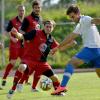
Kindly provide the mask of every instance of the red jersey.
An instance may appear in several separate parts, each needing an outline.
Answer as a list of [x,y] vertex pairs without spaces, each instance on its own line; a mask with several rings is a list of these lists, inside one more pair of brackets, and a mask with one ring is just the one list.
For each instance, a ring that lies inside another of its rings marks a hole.
[[[26,33],[32,31],[33,29],[39,29],[40,28],[40,23],[42,21],[41,19],[40,16],[35,15],[35,13],[33,12],[30,15],[24,18],[21,28],[22,31],[24,31]],[[26,41],[24,42],[24,47],[26,52],[26,49],[29,49],[32,46],[30,44],[33,44],[31,43],[32,41]],[[29,48],[26,47],[29,47]],[[30,42],[30,43],[29,43]],[[28,50],[27,50],[28,51]]]
[[29,32],[33,30],[34,29],[39,29],[39,24],[37,20],[35,20],[35,18],[30,15],[26,17],[29,23],[29,25],[27,29],[26,28],[26,32]]
[[51,49],[56,47],[57,45],[58,47],[58,43],[50,34],[47,39],[47,36],[43,30],[32,30],[31,32],[24,34],[23,34],[25,41],[30,40],[32,41],[28,43],[30,43],[30,47],[26,47],[29,49],[26,49],[24,55],[24,59],[26,59],[34,61],[46,62],[48,54],[49,54],[50,50]]
[[34,14],[36,13],[32,12],[30,15],[24,18],[21,28],[21,30],[25,32],[25,33],[28,32],[32,31],[34,29],[40,29],[40,25],[42,21],[41,17]]
[[[9,32],[10,32],[13,27],[17,29],[19,31],[20,28],[22,23],[21,22],[18,17],[17,15],[16,17],[11,20],[10,21],[7,27],[6,31]],[[10,46],[11,46],[15,47],[20,48],[21,44],[19,40],[17,43],[14,43],[14,42],[10,40]],[[11,34],[14,38],[15,36]]]

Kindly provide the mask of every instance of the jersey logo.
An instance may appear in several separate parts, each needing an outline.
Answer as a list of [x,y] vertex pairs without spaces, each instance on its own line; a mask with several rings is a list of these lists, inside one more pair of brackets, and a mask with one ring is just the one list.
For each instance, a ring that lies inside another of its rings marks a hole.
[[47,44],[43,43],[41,45],[40,43],[39,49],[42,53],[45,52],[46,48],[47,48]]
[[40,25],[38,23],[35,28],[37,29],[35,30],[39,30],[40,29]]

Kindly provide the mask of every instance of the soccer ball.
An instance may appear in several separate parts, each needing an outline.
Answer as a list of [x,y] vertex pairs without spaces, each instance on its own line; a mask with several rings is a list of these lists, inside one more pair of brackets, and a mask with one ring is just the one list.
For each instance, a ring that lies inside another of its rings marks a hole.
[[42,79],[40,82],[40,87],[43,91],[47,91],[51,89],[52,87],[52,81],[48,78],[44,78],[46,79]]

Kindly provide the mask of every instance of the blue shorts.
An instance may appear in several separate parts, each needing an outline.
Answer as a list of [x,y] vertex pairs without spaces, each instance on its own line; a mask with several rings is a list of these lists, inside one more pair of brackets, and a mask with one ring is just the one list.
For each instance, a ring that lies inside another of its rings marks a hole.
[[90,48],[84,47],[86,48],[83,48],[80,52],[75,55],[75,57],[80,59],[84,61],[86,63],[90,62],[90,61],[94,64],[95,68],[100,68],[100,48]]

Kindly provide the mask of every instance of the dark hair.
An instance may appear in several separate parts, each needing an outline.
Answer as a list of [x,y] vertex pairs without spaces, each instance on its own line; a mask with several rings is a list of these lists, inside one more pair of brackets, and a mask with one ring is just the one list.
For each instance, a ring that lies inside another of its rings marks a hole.
[[36,0],[32,2],[32,7],[34,7],[36,5],[40,5],[40,2]]
[[67,10],[66,14],[69,15],[71,13],[79,13],[80,12],[79,8],[75,5],[73,5],[69,6],[69,8]]

